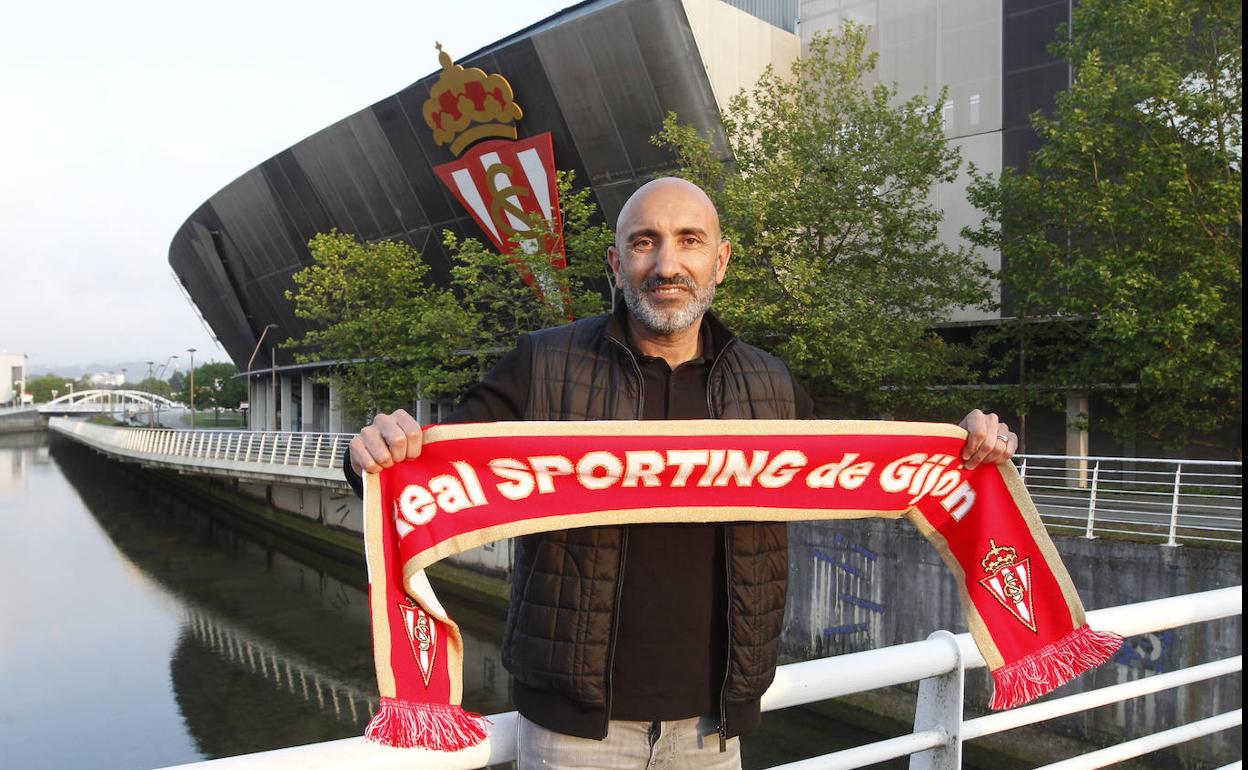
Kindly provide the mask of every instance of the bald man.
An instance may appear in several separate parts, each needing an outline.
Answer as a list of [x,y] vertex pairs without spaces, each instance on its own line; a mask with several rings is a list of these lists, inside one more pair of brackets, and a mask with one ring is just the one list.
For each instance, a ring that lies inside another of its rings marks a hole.
[[[758,727],[760,698],[774,676],[787,584],[787,537],[784,523],[605,526],[531,535],[518,539],[502,656],[514,680],[514,699],[520,713],[519,768],[741,768],[738,736]],[[526,335],[479,384],[470,389],[448,422],[527,420],[813,419],[813,402],[779,359],[736,339],[708,310],[731,261],[731,244],[722,238],[717,211],[704,191],[683,179],[661,178],[640,187],[622,208],[607,258],[623,301],[609,314]],[[351,442],[346,474],[358,491],[361,470],[377,471],[420,452],[420,426],[403,410],[379,416]],[[975,410],[962,422],[971,434],[963,453],[967,466],[1010,459],[1018,440],[995,416]]]

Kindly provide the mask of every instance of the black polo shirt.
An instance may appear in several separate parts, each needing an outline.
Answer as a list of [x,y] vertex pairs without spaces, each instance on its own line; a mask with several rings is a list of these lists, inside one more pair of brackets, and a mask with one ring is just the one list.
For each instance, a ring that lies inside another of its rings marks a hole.
[[[719,694],[724,680],[727,650],[727,597],[723,524],[657,524],[628,526],[611,683],[611,718],[625,720],[671,720],[719,713]],[[671,369],[664,359],[642,355],[633,349],[643,377],[643,420],[710,419],[706,398],[706,385],[712,360],[709,324],[702,324],[702,355]]]

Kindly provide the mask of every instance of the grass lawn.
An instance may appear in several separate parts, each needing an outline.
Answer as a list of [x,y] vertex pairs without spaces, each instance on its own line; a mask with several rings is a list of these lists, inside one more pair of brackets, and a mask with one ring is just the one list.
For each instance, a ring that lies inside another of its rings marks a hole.
[[[195,427],[200,429],[221,428],[239,428],[244,427],[244,419],[241,412],[228,410],[223,410],[219,413],[210,410],[204,411],[197,410],[195,414]],[[191,415],[188,411],[180,417],[182,423],[189,426],[191,422]]]

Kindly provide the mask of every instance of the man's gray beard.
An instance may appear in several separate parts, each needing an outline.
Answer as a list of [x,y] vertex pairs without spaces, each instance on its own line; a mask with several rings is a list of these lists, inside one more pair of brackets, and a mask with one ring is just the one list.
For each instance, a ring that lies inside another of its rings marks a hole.
[[[632,316],[653,333],[666,335],[683,331],[698,321],[711,306],[716,290],[716,284],[713,279],[704,286],[697,285],[692,279],[683,276],[671,278],[649,278],[638,287],[625,280],[621,287],[625,303]],[[682,306],[673,310],[663,311],[651,305],[648,300],[647,291],[658,286],[681,284],[690,290],[688,301]]]

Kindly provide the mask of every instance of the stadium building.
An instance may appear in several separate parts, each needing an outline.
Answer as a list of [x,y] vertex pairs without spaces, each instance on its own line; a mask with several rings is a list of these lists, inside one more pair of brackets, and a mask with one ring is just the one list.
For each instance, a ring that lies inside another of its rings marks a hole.
[[[674,165],[671,155],[649,142],[670,110],[702,132],[716,131],[721,110],[733,94],[752,84],[768,65],[785,70],[814,34],[851,20],[871,27],[880,81],[898,83],[901,97],[949,89],[940,109],[949,141],[982,171],[1021,165],[1036,142],[1027,116],[1052,106],[1054,94],[1068,85],[1069,67],[1048,52],[1047,45],[1070,14],[1069,0],[587,0],[473,53],[429,51],[438,68],[402,90],[320,131],[243,174],[192,212],[172,240],[168,262],[233,362],[248,373],[252,428],[313,431],[347,431],[333,386],[317,381],[323,366],[300,365],[274,343],[307,331],[284,292],[294,288],[291,276],[311,262],[307,244],[314,235],[336,228],[367,240],[402,239],[416,248],[430,265],[434,280],[447,281],[451,264],[440,243],[443,229],[504,244],[517,222],[495,198],[515,184],[526,188],[525,209],[550,217],[554,168],[574,170],[579,183],[587,183],[609,222],[635,187]],[[932,191],[946,215],[941,237],[953,243],[963,226],[980,221],[965,197],[966,177]],[[1086,454],[1088,437],[1057,416],[1030,449]],[[952,325],[978,325],[995,318],[965,311],[949,319]],[[422,404],[422,423],[436,418],[436,405]],[[1070,410],[1087,412],[1087,403],[1072,395]],[[980,254],[992,268],[999,265],[999,254]]]

